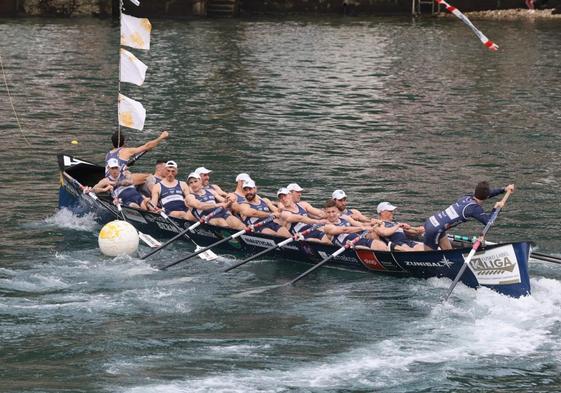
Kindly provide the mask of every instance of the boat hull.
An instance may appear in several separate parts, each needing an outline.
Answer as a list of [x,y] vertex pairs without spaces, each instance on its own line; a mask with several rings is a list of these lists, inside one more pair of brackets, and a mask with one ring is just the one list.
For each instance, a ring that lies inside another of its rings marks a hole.
[[[454,279],[472,248],[462,248],[440,251],[400,252],[378,251],[362,248],[346,250],[326,265],[381,274],[425,278],[433,277]],[[471,288],[486,287],[502,294],[517,298],[531,293],[528,271],[528,262],[531,246],[529,242],[516,242],[500,244],[488,245],[474,255],[460,281]],[[76,185],[61,176],[62,185],[59,194],[59,207],[69,209],[78,214],[94,211],[101,224],[116,218],[117,208],[107,203],[107,208],[98,205],[88,197],[84,195]],[[276,249],[267,255],[271,257],[310,263],[316,263],[338,250],[336,246],[305,241],[291,243],[280,249]],[[133,223],[138,230],[160,239],[174,236],[180,231],[158,214],[131,208],[123,208],[123,212],[129,222]],[[254,254],[285,239],[265,234],[247,233],[237,238],[222,244],[220,248],[225,251],[249,255]],[[66,171],[72,177],[81,176],[81,183],[87,185],[94,181],[95,176],[83,174],[87,172],[95,172],[101,178],[103,168],[68,156],[59,157],[59,162],[62,171]],[[206,246],[233,234],[236,230],[203,224],[189,234],[199,245]],[[194,223],[184,220],[172,218],[180,228],[186,228]]]

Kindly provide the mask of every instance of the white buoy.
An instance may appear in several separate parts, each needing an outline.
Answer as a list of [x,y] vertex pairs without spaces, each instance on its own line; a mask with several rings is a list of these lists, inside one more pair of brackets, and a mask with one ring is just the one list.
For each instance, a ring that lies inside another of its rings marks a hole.
[[139,236],[137,231],[132,225],[127,222],[119,220],[108,222],[101,230],[98,237],[98,243],[102,253],[108,256],[131,255],[137,251],[139,243]]

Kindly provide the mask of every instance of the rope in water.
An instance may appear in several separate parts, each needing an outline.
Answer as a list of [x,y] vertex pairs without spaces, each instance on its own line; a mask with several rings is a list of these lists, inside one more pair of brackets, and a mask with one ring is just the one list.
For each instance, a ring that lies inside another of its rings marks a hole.
[[2,58],[1,54],[0,56],[0,69],[1,69],[4,82],[8,95],[11,106],[16,119],[17,124],[23,138],[27,144],[27,145],[31,147],[31,144],[25,135],[18,116],[12,99],[7,80],[3,65]]

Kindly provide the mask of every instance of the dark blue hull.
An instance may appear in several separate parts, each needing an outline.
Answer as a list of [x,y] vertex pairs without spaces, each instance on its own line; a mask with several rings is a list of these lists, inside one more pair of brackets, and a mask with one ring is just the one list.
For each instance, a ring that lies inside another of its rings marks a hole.
[[[471,248],[460,248],[443,251],[397,252],[376,251],[356,248],[347,250],[331,260],[328,265],[378,273],[421,278],[443,277],[454,280]],[[462,277],[461,282],[470,287],[475,288],[482,286],[490,288],[500,293],[517,298],[531,293],[528,271],[528,262],[530,251],[530,242],[515,242],[502,244],[488,245],[476,253]],[[95,211],[101,223],[114,219],[118,209],[108,203],[108,207],[113,209],[113,213],[97,205],[89,198],[83,195],[73,183],[64,180],[60,189],[59,208],[68,208],[79,214]],[[283,248],[272,251],[270,255],[285,259],[312,263],[316,263],[335,252],[339,247],[305,241],[291,243]],[[125,207],[123,210],[129,222],[133,223],[140,231],[159,239],[171,237],[179,232],[158,214]],[[252,255],[285,239],[274,236],[250,233],[222,244],[221,248],[228,251]],[[208,225],[202,225],[189,234],[200,246],[209,245],[236,232],[235,230]],[[61,166],[72,177],[77,175],[75,165]],[[174,219],[180,228],[186,228],[193,223],[184,220]],[[92,170],[86,166],[100,167],[80,161],[81,171]],[[73,162],[71,158],[65,162]],[[59,162],[64,162],[59,156]]]

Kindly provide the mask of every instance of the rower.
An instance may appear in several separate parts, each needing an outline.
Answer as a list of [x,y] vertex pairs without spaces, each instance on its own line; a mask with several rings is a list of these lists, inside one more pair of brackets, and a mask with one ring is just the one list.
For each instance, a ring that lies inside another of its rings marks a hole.
[[167,174],[167,169],[165,165],[168,160],[160,160],[160,159],[156,161],[154,173],[148,176],[146,180],[140,189],[143,194],[149,197],[151,196],[151,190],[153,186],[161,181]]
[[338,189],[332,193],[332,198],[336,203],[336,205],[339,210],[343,218],[349,217],[357,221],[364,222],[370,222],[370,219],[363,215],[359,210],[355,209],[351,209],[347,207],[347,197],[346,193],[342,190]]
[[254,232],[285,237],[291,237],[290,233],[286,227],[282,226],[281,222],[279,222],[280,213],[278,210],[269,199],[258,196],[256,192],[256,186],[254,181],[250,179],[244,182],[242,186],[246,201],[239,204],[239,211],[243,221],[247,225],[253,225],[258,223],[271,217],[274,217],[274,219],[261,226],[256,228]]
[[[123,132],[116,131],[111,137],[112,143],[114,148],[106,154],[105,160],[106,164],[106,175],[109,169],[107,164],[111,158],[117,159],[122,173],[128,169],[127,163],[133,156],[154,149],[162,141],[168,138],[169,134],[167,131],[162,131],[159,137],[146,143],[142,146],[130,148],[124,147],[125,143],[125,136]],[[138,185],[143,184],[149,174],[133,174],[134,185]]]
[[244,182],[252,180],[247,173],[239,173],[235,179],[236,184],[236,188],[233,192],[229,193],[227,197],[231,203],[230,208],[232,213],[239,217],[240,207],[241,204],[246,202],[245,194],[243,190],[243,186]]
[[86,187],[83,192],[87,192],[91,191],[95,193],[104,192],[110,192],[116,200],[120,200],[120,203],[125,206],[139,209],[148,210],[147,206],[148,198],[143,197],[134,186],[131,176],[129,172],[121,172],[121,168],[117,159],[113,158],[106,163],[109,169],[107,176],[91,188]]
[[185,196],[189,194],[189,189],[186,183],[176,179],[178,172],[178,166],[176,162],[170,160],[165,163],[166,175],[161,181],[152,187],[152,191],[151,202],[153,206],[158,206],[159,203],[161,206],[169,216],[183,219],[191,221],[195,221],[194,217],[187,207],[185,200]]
[[326,217],[325,216],[324,210],[313,207],[310,203],[301,200],[302,192],[305,190],[296,183],[290,183],[286,188],[290,191],[292,198],[293,202],[304,208],[309,216],[317,219]]
[[408,235],[413,236],[421,235],[424,231],[423,226],[414,227],[409,224],[394,222],[394,211],[398,208],[385,200],[377,205],[377,213],[383,225],[378,229],[378,233],[382,239],[386,241],[390,250],[405,251],[424,251],[424,243],[415,241],[409,238]]
[[483,202],[487,199],[498,195],[507,191],[514,192],[514,184],[510,184],[505,187],[491,190],[488,182],[484,181],[477,184],[474,194],[469,194],[462,197],[443,211],[436,213],[427,219],[424,224],[425,233],[424,240],[425,250],[437,250],[439,246],[443,250],[451,249],[452,247],[449,240],[446,235],[447,230],[466,221],[470,218],[474,218],[482,224],[486,225],[495,210],[504,206],[502,201],[496,202],[493,209],[490,213],[485,213],[482,207]]
[[354,244],[377,250],[387,250],[386,244],[382,242],[372,230],[372,226],[356,221],[348,216],[343,217],[334,198],[326,202],[324,209],[329,224],[324,226],[323,230],[330,238],[333,244],[342,247],[349,241],[353,240],[360,236],[359,233],[363,232],[369,232]]
[[[310,229],[315,224],[326,224],[327,220],[319,220],[311,218],[305,208],[299,203],[295,203],[293,199],[293,193],[287,188],[282,188],[277,191],[277,196],[279,200],[278,207],[281,212],[281,221],[288,224],[290,233],[294,235],[295,234]],[[306,235],[306,240],[325,243],[330,243],[329,239],[325,233],[319,230],[314,230]]]
[[212,170],[207,169],[204,167],[200,167],[194,170],[196,171],[192,172],[200,176],[201,181],[204,189],[210,189],[214,190],[217,194],[224,198],[227,197],[228,194],[224,191],[216,184],[211,184],[210,181],[210,173],[212,173]]
[[201,178],[197,173],[194,172],[188,175],[187,183],[190,189],[191,193],[187,194],[185,201],[187,205],[191,208],[191,212],[196,219],[200,219],[212,212],[216,211],[212,218],[208,222],[213,225],[224,227],[228,227],[236,229],[245,229],[244,224],[236,217],[231,214],[227,209],[231,203],[217,193],[217,192],[210,188],[204,190]]

